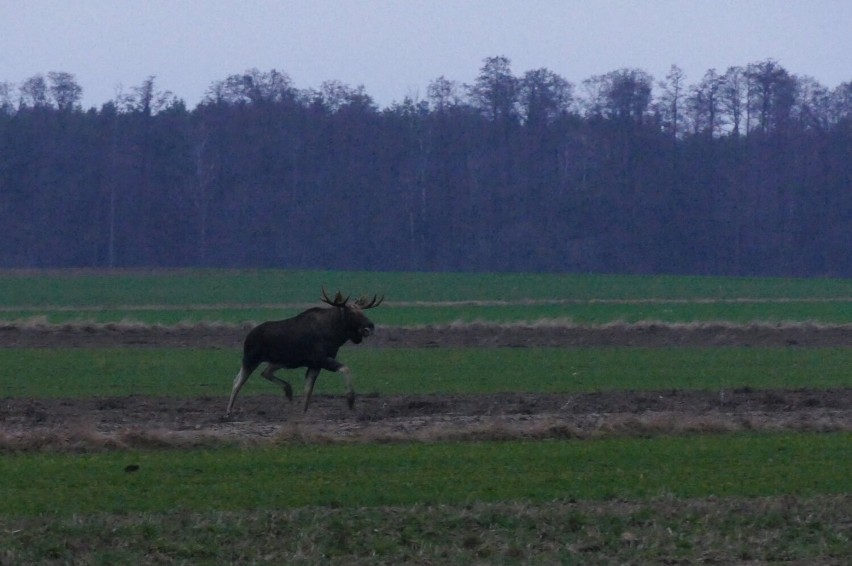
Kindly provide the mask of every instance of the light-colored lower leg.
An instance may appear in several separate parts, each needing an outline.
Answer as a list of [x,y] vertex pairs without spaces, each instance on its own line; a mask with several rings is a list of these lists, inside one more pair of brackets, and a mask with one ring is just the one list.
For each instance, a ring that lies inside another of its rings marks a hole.
[[307,411],[316,380],[320,370],[314,370],[310,369],[306,372],[305,381],[305,399],[303,412]]
[[353,387],[351,371],[347,366],[343,366],[337,371],[341,372],[344,378],[344,382],[347,389],[347,403],[350,409],[354,408],[355,393]]
[[239,391],[247,380],[250,374],[242,367],[235,377],[232,390],[226,412],[226,416],[230,416],[236,398]]

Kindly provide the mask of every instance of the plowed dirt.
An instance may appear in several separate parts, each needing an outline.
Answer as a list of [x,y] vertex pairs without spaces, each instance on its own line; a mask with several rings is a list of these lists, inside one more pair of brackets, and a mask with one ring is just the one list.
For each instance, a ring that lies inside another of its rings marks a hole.
[[[651,322],[630,324],[618,323],[595,326],[543,322],[539,323],[490,324],[486,323],[435,325],[416,327],[378,327],[376,334],[360,347],[594,347],[598,346],[649,347],[691,346],[696,347],[740,346],[781,347],[794,346],[807,347],[852,346],[852,324],[830,325],[803,323],[779,324],[735,324],[720,322],[673,324]],[[167,326],[117,323],[87,324],[80,323],[53,325],[0,323],[0,347],[52,348],[71,347],[95,348],[100,347],[210,347],[239,348],[251,325],[205,324]]]

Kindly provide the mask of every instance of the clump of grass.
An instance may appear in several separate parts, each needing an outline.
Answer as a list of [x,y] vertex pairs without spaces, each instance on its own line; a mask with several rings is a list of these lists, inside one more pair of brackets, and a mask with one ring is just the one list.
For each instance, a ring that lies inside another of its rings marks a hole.
[[0,452],[80,452],[126,450],[130,447],[114,436],[100,433],[91,426],[77,423],[62,427],[41,428],[29,431],[13,433],[5,431],[0,431]]
[[73,424],[65,427],[48,427],[27,431],[14,432],[0,431],[0,453],[91,453],[159,449],[186,450],[235,446],[247,447],[260,445],[261,441],[250,437],[203,431],[174,431],[155,427],[149,428],[138,426],[124,427],[114,431],[104,432],[96,430],[93,426],[84,424]]
[[762,430],[762,426],[750,427],[744,427],[738,418],[719,413],[710,415],[696,415],[671,412],[657,412],[641,415],[617,415],[612,418],[605,420],[595,432],[597,436],[628,436],[649,437],[663,435],[703,434],[719,434],[739,432],[746,430]]

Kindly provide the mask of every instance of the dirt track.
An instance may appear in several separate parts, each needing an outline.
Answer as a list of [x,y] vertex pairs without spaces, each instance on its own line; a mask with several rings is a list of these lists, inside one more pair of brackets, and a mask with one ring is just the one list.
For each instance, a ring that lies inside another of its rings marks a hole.
[[137,396],[110,398],[35,400],[6,398],[0,401],[0,450],[93,450],[138,447],[183,447],[226,443],[301,442],[350,442],[429,441],[453,439],[582,438],[609,436],[645,436],[699,432],[724,433],[745,430],[852,431],[852,388],[829,390],[785,390],[757,391],[748,389],[721,391],[606,392],[582,394],[529,394],[373,396],[359,396],[354,412],[347,409],[341,396],[317,396],[307,414],[302,413],[298,399],[290,405],[282,395],[250,395],[241,398],[232,420],[222,418],[225,397],[169,398]]
[[225,397],[167,398],[141,396],[83,399],[3,399],[0,403],[3,430],[0,434],[0,449],[92,449],[135,446],[183,446],[238,440],[245,442],[280,441],[332,442],[464,439],[552,438],[666,434],[692,432],[731,432],[739,430],[796,430],[825,431],[852,430],[852,389],[759,391],[745,389],[709,392],[697,391],[612,392],[567,395],[533,394],[370,396],[359,396],[354,412],[347,409],[341,397],[317,396],[307,414],[303,414],[297,399],[292,405],[282,396],[244,396],[231,420],[222,418]]
[[[535,394],[360,396],[353,411],[348,410],[341,396],[317,396],[308,413],[302,414],[298,397],[292,405],[281,395],[248,395],[240,398],[233,419],[222,419],[226,397],[168,398],[142,396],[45,400],[8,398],[0,400],[0,450],[94,450],[136,447],[183,447],[226,443],[431,441],[447,439],[576,438],[764,430],[852,431],[852,388],[831,390],[758,390],[623,392],[576,394]],[[799,347],[852,346],[852,326],[791,325],[787,326],[754,325],[740,326],[720,323],[681,325],[644,324],[585,327],[566,325],[457,325],[415,328],[381,328],[369,342],[372,347],[449,347],[620,346],[624,347],[731,346]],[[0,326],[0,347],[223,347],[239,349],[245,326],[207,325],[164,327],[105,325],[30,326]]]
[[[598,326],[586,326],[561,323],[511,324],[457,324],[414,327],[379,327],[376,335],[367,340],[362,347],[550,347],[662,347],[683,346],[706,347],[733,346],[778,347],[796,346],[803,347],[852,347],[852,325],[790,324],[750,324],[712,323],[667,324],[650,322],[633,324],[617,323]],[[49,325],[0,323],[0,347],[52,348],[65,347],[206,347],[239,348],[250,325],[205,324],[168,326],[132,324],[81,324]]]

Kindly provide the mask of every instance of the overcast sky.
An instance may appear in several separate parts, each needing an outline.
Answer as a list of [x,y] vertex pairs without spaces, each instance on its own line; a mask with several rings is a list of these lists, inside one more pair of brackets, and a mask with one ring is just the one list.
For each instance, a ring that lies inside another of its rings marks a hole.
[[266,72],[273,68],[288,74],[298,88],[318,88],[324,80],[339,80],[352,86],[362,85],[381,107],[409,96],[425,98],[428,83],[440,76],[463,83],[473,83],[485,57],[501,55],[510,58],[515,76],[544,66],[576,84],[591,76],[626,67],[640,68],[661,81],[673,63],[685,70],[689,84],[698,82],[705,71],[774,58],[792,73],[811,76],[830,88],[852,79],[852,0],[233,0],[0,0],[0,80],[18,84],[38,73],[62,71],[74,74],[83,91],[83,107],[99,106],[114,97],[121,87],[126,91],[154,74],[158,90],[170,90],[193,108],[213,82],[254,67]]

